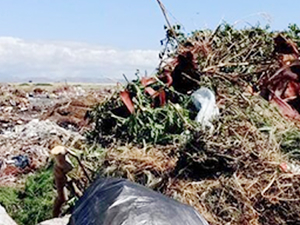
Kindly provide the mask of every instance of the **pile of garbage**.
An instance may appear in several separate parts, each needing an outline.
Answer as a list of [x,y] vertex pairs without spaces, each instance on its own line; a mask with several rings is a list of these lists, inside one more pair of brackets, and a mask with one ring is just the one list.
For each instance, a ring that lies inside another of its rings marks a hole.
[[193,32],[191,36],[185,36],[177,26],[168,30],[164,51],[160,55],[162,59],[158,73],[155,77],[141,77],[128,83],[124,88],[113,94],[105,101],[94,108],[89,117],[94,124],[87,137],[90,142],[99,142],[106,150],[100,169],[103,176],[123,177],[142,184],[180,201],[195,206],[210,224],[296,224],[300,222],[299,161],[299,109],[297,103],[300,98],[298,61],[298,49],[300,45],[299,28],[295,25],[290,26],[288,31],[279,33],[271,32],[267,28],[253,27],[239,30],[227,24],[222,24],[215,30],[201,30]]
[[49,157],[49,149],[50,149],[57,144],[61,144],[66,146],[77,147],[84,141],[84,137],[78,133],[67,130],[48,120],[41,121],[37,119],[35,119],[24,125],[15,126],[13,130],[5,132],[0,138],[0,154],[1,156],[0,185],[3,185],[8,182],[15,182],[17,178],[15,175],[22,172],[24,169],[32,171],[44,165]]
[[47,88],[36,87],[35,85],[21,86],[4,84],[0,86],[0,110],[1,114],[0,131],[0,186],[16,186],[18,182],[23,183],[20,175],[32,172],[39,168],[43,167],[49,159],[50,150],[57,145],[62,145],[76,148],[80,148],[84,141],[84,131],[89,125],[85,119],[86,114],[91,110],[93,105],[102,100],[111,90],[102,88],[98,90],[86,89],[76,86],[51,86]]
[[26,96],[26,92],[24,91],[13,88],[9,85],[1,85],[0,88],[0,110],[1,114],[0,119],[1,123],[0,124],[0,133],[4,132],[3,131],[3,130],[11,128],[15,126],[15,125],[22,124],[29,121],[30,119],[24,112],[26,111],[29,106],[30,102]]
[[[10,129],[4,129],[0,136],[1,182],[8,182],[13,170],[10,165],[22,170],[42,165],[47,158],[51,148],[60,145],[53,149],[55,156],[54,177],[58,195],[55,202],[53,215],[58,216],[66,208],[73,211],[69,224],[82,223],[82,219],[89,218],[89,221],[109,219],[136,218],[127,216],[139,208],[128,209],[127,202],[136,206],[141,203],[135,192],[127,193],[126,190],[136,189],[140,194],[144,188],[123,180],[96,180],[76,204],[74,209],[74,200],[80,197],[83,191],[98,176],[125,178],[145,186],[183,203],[193,206],[200,214],[203,224],[219,225],[228,224],[300,224],[300,149],[299,144],[300,136],[299,109],[300,95],[299,63],[300,29],[292,24],[286,32],[272,32],[267,28],[254,27],[242,29],[236,29],[228,24],[222,24],[214,30],[198,30],[187,36],[181,32],[180,26],[168,27],[166,39],[162,41],[164,48],[160,55],[161,59],[157,74],[152,77],[139,77],[105,96],[93,92],[88,95],[80,89],[61,88],[49,95],[44,91],[39,90],[27,97],[24,108],[32,106],[38,116],[30,122],[22,122]],[[68,200],[63,194],[71,176],[75,176],[81,188],[71,191]],[[110,192],[112,198],[104,199],[107,204],[103,204],[101,192]],[[84,150],[79,156],[72,153],[68,147]],[[112,209],[111,214],[102,213],[102,206]],[[17,115],[22,115],[23,104],[18,104]],[[67,158],[68,154],[77,158],[75,165]],[[118,200],[123,193],[125,197],[119,210]],[[106,184],[118,188],[119,192],[111,191]],[[115,218],[115,213],[127,212],[121,217]],[[160,200],[179,204],[160,196]],[[91,204],[95,204],[92,210],[85,211]],[[70,99],[65,94],[67,90],[72,94]],[[10,107],[12,103],[5,101],[5,107]]]

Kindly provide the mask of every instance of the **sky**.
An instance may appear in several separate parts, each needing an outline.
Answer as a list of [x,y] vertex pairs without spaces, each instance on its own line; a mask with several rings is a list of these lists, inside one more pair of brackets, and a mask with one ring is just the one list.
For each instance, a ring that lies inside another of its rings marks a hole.
[[[138,68],[142,73],[153,74],[159,61],[158,53],[161,48],[160,42],[165,36],[163,27],[165,23],[164,18],[156,0],[35,0],[0,0],[0,82],[36,80],[53,81],[61,81],[66,80],[87,82],[100,80],[104,78],[114,80],[122,78],[124,73],[129,78],[133,77]],[[162,0],[168,12],[169,18],[173,24],[181,24],[187,34],[196,29],[209,28],[213,29],[223,21],[234,24],[238,27],[260,24],[264,25],[269,24],[272,30],[284,30],[291,23],[299,23],[300,15],[298,11],[300,7],[300,1],[292,0],[287,1],[263,0],[241,1],[233,0],[229,1],[213,0],[209,1],[191,0]]]

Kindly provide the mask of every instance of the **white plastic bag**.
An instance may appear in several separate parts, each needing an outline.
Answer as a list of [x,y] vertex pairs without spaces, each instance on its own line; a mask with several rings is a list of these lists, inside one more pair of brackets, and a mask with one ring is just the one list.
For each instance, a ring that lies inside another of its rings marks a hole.
[[195,119],[198,122],[205,128],[208,127],[210,130],[212,133],[214,128],[211,122],[218,117],[219,113],[219,110],[216,104],[215,96],[213,92],[207,88],[203,87],[201,87],[201,88],[194,92],[191,97],[193,102],[195,106],[199,111]]

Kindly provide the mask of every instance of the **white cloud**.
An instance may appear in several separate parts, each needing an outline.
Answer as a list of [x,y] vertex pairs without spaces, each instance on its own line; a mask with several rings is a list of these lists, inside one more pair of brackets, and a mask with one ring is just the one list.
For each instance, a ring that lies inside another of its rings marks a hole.
[[133,76],[136,70],[153,72],[158,64],[158,50],[121,50],[95,45],[91,45],[86,43],[68,42],[34,41],[34,42],[12,37],[0,37],[0,81],[22,80],[23,81],[34,78],[39,78],[54,81],[69,79],[79,79],[83,81],[86,79],[95,78],[95,80],[102,78],[118,79],[122,78],[122,74],[126,74],[129,78]]

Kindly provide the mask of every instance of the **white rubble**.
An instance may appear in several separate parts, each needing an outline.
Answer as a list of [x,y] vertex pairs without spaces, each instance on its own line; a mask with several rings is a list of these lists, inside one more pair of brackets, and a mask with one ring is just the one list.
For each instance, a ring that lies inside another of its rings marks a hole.
[[12,156],[23,155],[27,156],[30,160],[33,167],[37,168],[45,164],[49,156],[50,149],[55,145],[59,144],[60,145],[71,147],[80,142],[85,138],[77,132],[70,131],[63,128],[57,125],[56,123],[49,120],[44,120],[32,119],[29,123],[21,125],[16,126],[11,130],[4,131],[4,133],[0,135],[0,155],[3,157],[0,157],[0,162],[2,162],[2,166],[0,168],[0,184],[8,182],[14,182],[13,177],[5,170],[6,162],[10,160]]
[[0,204],[0,225],[17,225],[17,223],[9,216],[4,208],[4,206],[3,208]]
[[67,216],[60,218],[56,218],[45,221],[38,224],[39,225],[67,225],[69,221],[70,215],[67,215]]

